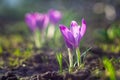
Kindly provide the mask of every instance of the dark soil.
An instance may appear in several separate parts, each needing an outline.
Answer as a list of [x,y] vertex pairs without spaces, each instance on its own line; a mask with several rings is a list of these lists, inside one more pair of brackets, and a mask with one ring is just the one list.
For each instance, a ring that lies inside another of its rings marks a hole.
[[[69,73],[66,71],[62,73],[64,74],[61,74],[58,72],[59,68],[58,64],[56,60],[55,55],[51,54],[52,52],[53,51],[49,51],[45,53],[38,53],[34,54],[32,58],[29,59],[21,65],[17,67],[13,68],[9,67],[7,67],[3,69],[1,67],[0,72],[1,75],[0,80],[20,80],[18,79],[22,78],[22,80],[99,80],[101,79],[100,76],[94,76],[92,72],[97,69],[102,70],[100,71],[104,71],[104,67],[103,67],[99,57],[99,55],[93,54],[88,52],[88,54],[86,58],[85,57],[84,65],[85,63],[84,68],[79,69],[81,70],[74,71],[73,73]],[[67,65],[65,61],[63,59],[63,65],[64,71],[67,67]],[[6,53],[7,54],[3,54],[5,55],[3,56],[6,61],[6,57],[10,56]]]
[[[80,68],[79,70],[75,70],[71,73],[67,73],[69,72],[65,70],[68,68],[66,63],[64,59],[63,62],[63,68],[65,71],[64,70],[62,74],[59,73],[59,68],[54,52],[51,50],[49,50],[43,49],[47,51],[45,52],[39,52],[39,51],[32,56],[31,58],[24,62],[20,65],[16,67],[10,67],[6,65],[2,68],[0,68],[0,80],[20,80],[18,79],[27,80],[110,80],[106,78],[104,74],[105,68],[103,66],[101,59],[104,56],[106,56],[110,58],[119,58],[120,55],[118,54],[116,55],[111,53],[109,54],[104,52],[100,49],[91,49],[90,52],[87,53],[87,55],[84,60],[84,67]],[[10,56],[9,54],[11,53],[6,52],[0,56],[5,60],[6,61],[8,60],[6,59]],[[116,70],[119,69],[120,69],[119,63],[115,64]],[[66,56],[65,57],[63,57],[67,59],[67,55],[64,53],[62,54]],[[96,70],[100,71],[98,72],[100,73],[96,73]]]

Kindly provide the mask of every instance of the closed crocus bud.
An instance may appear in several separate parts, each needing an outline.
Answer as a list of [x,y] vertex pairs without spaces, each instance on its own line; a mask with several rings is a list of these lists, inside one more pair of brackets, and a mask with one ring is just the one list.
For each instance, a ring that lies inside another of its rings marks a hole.
[[70,28],[69,30],[66,26],[62,25],[58,26],[60,27],[60,30],[65,41],[67,47],[73,49],[74,48],[78,48],[79,46],[80,41],[81,39],[84,35],[86,31],[86,23],[84,19],[82,19],[82,24],[83,25],[79,26],[76,21],[72,21],[70,27]]
[[41,31],[45,29],[46,29],[47,26],[49,22],[49,19],[47,14],[38,14],[36,19],[36,23],[39,30]]
[[27,13],[25,16],[25,21],[30,30],[33,32],[35,31],[37,27],[36,24],[36,18],[38,13],[36,12],[34,13]]
[[50,9],[48,15],[49,13],[49,18],[51,23],[53,24],[57,24],[61,19],[62,17],[62,13],[60,11],[52,9]]

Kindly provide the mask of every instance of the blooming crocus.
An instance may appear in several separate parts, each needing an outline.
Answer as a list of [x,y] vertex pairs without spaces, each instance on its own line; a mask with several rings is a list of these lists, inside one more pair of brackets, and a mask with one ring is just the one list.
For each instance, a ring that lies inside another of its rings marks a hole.
[[49,20],[49,19],[47,14],[39,14],[41,13],[37,14],[36,20],[36,24],[39,30],[42,31],[47,27]]
[[60,32],[61,30],[62,36],[63,36],[67,47],[71,49],[76,48],[80,47],[79,46],[80,41],[81,39],[84,35],[86,31],[86,23],[84,19],[82,19],[82,24],[83,25],[79,26],[76,21],[72,21],[70,27],[70,28],[69,30],[66,26],[62,25],[58,26],[60,27]]
[[49,18],[51,23],[54,24],[56,24],[61,20],[62,16],[61,12],[57,10],[51,9],[50,8],[48,15],[49,13]]
[[40,13],[36,12],[32,13],[27,13],[25,16],[25,21],[28,26],[33,33],[34,39],[34,40],[36,47],[40,48],[42,43],[43,43],[45,34],[45,31],[44,31],[48,24],[49,20],[49,18],[47,14]]
[[38,14],[37,12],[33,13],[27,13],[25,16],[25,21],[27,25],[30,29],[33,33],[37,28],[36,23],[36,18]]
[[37,28],[38,29],[41,31],[43,30],[47,27],[49,20],[48,15],[47,14],[43,14],[36,12],[32,13],[27,13],[25,16],[25,21],[26,23],[30,29],[30,30],[34,32]]

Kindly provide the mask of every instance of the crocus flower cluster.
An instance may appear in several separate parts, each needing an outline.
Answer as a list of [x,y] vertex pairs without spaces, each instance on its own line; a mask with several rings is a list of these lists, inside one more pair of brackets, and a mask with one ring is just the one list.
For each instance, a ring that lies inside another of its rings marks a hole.
[[[39,47],[41,46],[39,45],[42,41],[43,44],[44,40],[46,31],[45,33],[45,31],[48,26],[49,23],[52,24],[56,25],[61,19],[62,16],[60,11],[51,9],[47,12],[49,13],[41,13],[37,12],[27,13],[25,16],[25,21],[30,30],[33,32],[34,41],[36,46]],[[54,28],[51,28],[53,29],[49,31],[52,31],[54,34]]]
[[67,29],[69,28],[63,25],[60,25],[60,30],[61,32],[67,47],[71,49],[76,48],[80,47],[79,46],[80,41],[84,35],[86,31],[86,23],[84,19],[82,19],[82,24],[83,25],[79,26],[76,21],[72,21],[70,27],[70,29]]
[[36,29],[39,29],[40,31],[45,30],[45,29],[48,25],[48,23],[55,24],[56,24],[61,20],[62,16],[61,12],[57,10],[51,9],[47,12],[49,13],[38,13],[40,12],[27,13],[25,16],[25,21],[28,26],[33,33]]

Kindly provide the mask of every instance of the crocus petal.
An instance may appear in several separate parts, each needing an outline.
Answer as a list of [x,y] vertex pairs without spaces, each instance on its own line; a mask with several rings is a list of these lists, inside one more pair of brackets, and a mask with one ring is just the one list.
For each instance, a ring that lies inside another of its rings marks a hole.
[[66,26],[62,25],[59,25],[60,30],[62,34],[65,39],[69,39],[68,38],[67,32],[69,32],[69,30]]
[[74,45],[75,45],[75,41],[74,37],[70,31],[66,26],[62,25],[58,26],[60,27],[60,30],[66,42],[67,41],[69,44]]
[[66,40],[65,39],[66,46],[71,49],[73,49],[73,45],[72,45]]
[[76,21],[72,21],[70,26],[73,27],[74,26],[78,26],[78,25]]
[[25,16],[25,21],[28,26],[31,30],[32,31],[34,32],[36,28],[36,14],[34,13],[27,13]]
[[49,19],[47,14],[45,14],[44,17],[44,27],[46,28],[49,22]]
[[76,38],[77,37],[79,33],[79,29],[78,25],[76,21],[72,21],[70,27],[71,32],[72,32],[74,37]]
[[45,14],[38,14],[36,20],[37,27],[41,30],[43,30],[47,27],[49,20],[48,16]]
[[82,38],[84,34],[85,34],[86,30],[86,22],[83,18],[82,20],[82,24],[80,33],[81,35]]
[[79,44],[80,38],[81,40],[80,29],[80,25],[79,27],[76,21],[72,21],[71,24],[70,29],[73,34],[73,35],[75,39],[75,46],[76,48]]
[[51,9],[49,11],[49,15],[50,21],[52,24],[56,24],[61,20],[62,16],[61,12],[57,10]]
[[37,27],[40,29],[44,28],[43,27],[43,21],[44,23],[43,18],[43,14],[40,14],[40,12],[37,16],[36,21]]
[[74,46],[76,42],[76,41],[72,33],[69,31],[68,33],[67,31],[68,38],[68,42],[69,42]]

